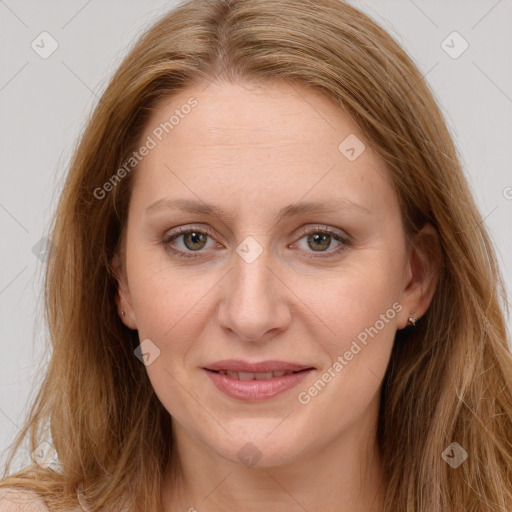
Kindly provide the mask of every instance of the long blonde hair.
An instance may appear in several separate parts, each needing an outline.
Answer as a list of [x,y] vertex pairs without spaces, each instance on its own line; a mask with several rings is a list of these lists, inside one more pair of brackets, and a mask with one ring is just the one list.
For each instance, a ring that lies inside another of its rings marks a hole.
[[[46,265],[45,308],[51,340],[51,357],[47,373],[22,430],[13,445],[1,486],[36,490],[55,511],[77,505],[77,487],[83,486],[89,510],[120,510],[123,499],[128,495],[134,510],[162,511],[160,496],[163,471],[172,459],[171,419],[153,391],[144,367],[132,352],[139,342],[136,331],[128,330],[119,319],[115,307],[116,279],[111,266],[112,256],[121,250],[135,167],[100,200],[92,192],[110,180],[136,148],[150,113],[163,100],[190,86],[217,80],[301,83],[334,99],[364,132],[373,148],[385,161],[400,201],[405,232],[409,240],[426,221],[438,229],[442,250],[439,281],[431,306],[413,331],[398,331],[383,386],[377,436],[389,481],[384,511],[438,512],[453,511],[503,512],[512,510],[512,359],[505,325],[506,295],[492,244],[462,172],[460,159],[434,96],[412,60],[385,30],[357,9],[338,0],[188,0],[164,16],[140,38],[115,73],[93,113],[74,156],[52,226],[53,252]],[[44,440],[51,442],[58,453],[61,471],[33,464],[11,475],[9,465],[27,434],[33,451]],[[468,458],[455,470],[440,455],[454,441],[468,453]]]

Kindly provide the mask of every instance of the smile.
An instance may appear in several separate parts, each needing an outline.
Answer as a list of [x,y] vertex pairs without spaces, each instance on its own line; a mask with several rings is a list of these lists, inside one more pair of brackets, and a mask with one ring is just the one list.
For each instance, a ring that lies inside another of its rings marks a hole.
[[255,402],[271,398],[298,385],[314,368],[309,368],[297,371],[285,370],[265,372],[249,372],[221,370],[216,371],[204,368],[204,370],[217,389],[230,397],[238,400]]

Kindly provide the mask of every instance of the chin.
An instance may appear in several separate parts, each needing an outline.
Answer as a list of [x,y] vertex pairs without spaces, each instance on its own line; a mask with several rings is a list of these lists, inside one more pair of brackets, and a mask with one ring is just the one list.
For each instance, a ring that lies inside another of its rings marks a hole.
[[288,437],[276,435],[274,436],[275,432],[269,436],[267,432],[262,432],[259,436],[254,434],[247,436],[226,436],[223,440],[218,443],[210,444],[211,449],[215,451],[217,455],[233,463],[250,468],[265,468],[285,465],[293,462],[300,457],[302,451],[297,451],[298,447],[304,448],[299,440]]

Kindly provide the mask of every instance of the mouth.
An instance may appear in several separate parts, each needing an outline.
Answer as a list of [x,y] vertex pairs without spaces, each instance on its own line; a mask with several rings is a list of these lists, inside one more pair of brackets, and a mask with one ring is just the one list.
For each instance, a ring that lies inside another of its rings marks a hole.
[[238,371],[222,370],[218,370],[218,371],[205,368],[207,371],[222,375],[228,376],[232,379],[247,381],[254,380],[267,380],[278,377],[282,377],[286,375],[290,375],[299,373],[306,372],[314,368],[307,368],[302,370],[294,371],[286,371],[282,370],[278,371],[262,372],[246,372]]
[[229,372],[257,374],[263,374],[276,373],[276,376],[281,376],[288,372],[296,372],[313,368],[311,365],[277,360],[269,360],[258,362],[250,362],[239,359],[227,359],[208,364],[204,369],[217,372]]
[[255,402],[271,398],[298,385],[305,377],[315,370],[314,367],[291,363],[286,363],[278,361],[269,361],[253,364],[240,361],[229,360],[216,363],[202,368],[216,387],[226,395],[237,400]]

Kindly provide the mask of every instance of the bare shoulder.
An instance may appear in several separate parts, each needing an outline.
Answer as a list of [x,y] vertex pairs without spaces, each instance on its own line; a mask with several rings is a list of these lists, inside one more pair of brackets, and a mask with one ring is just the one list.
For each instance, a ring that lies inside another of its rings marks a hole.
[[49,512],[49,509],[45,505],[43,501],[36,493],[13,488],[0,488],[0,512]]

